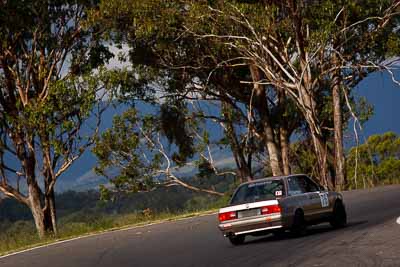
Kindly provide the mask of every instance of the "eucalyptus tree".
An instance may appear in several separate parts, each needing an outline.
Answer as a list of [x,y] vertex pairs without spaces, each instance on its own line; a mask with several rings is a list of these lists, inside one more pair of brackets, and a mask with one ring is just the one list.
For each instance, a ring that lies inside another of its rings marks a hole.
[[[269,155],[269,164],[273,174],[278,175],[283,173],[281,164],[279,131],[273,129],[279,125],[273,125],[267,121],[277,121],[270,117],[269,109],[276,108],[278,104],[283,107],[284,101],[268,101],[268,94],[260,87],[260,94],[264,97],[256,97],[252,92],[253,85],[252,74],[247,64],[232,66],[227,60],[233,57],[239,56],[235,51],[228,49],[221,43],[202,40],[195,36],[186,34],[185,24],[190,23],[191,1],[157,1],[145,2],[133,1],[103,1],[100,7],[99,13],[110,32],[109,37],[118,44],[125,43],[130,47],[129,59],[135,72],[141,77],[148,80],[148,84],[157,83],[165,96],[173,96],[185,101],[196,99],[220,103],[220,110],[230,111],[216,120],[223,126],[235,159],[242,180],[252,176],[251,165],[251,156],[254,150],[247,146],[255,140],[266,149],[257,148],[256,151],[266,151]],[[238,125],[245,129],[248,135],[239,134],[230,123]],[[282,129],[283,145],[289,140],[289,131]],[[241,114],[235,117],[236,121],[227,122],[228,113]],[[289,163],[285,156],[285,171],[289,173]],[[121,92],[128,100],[130,92]],[[209,114],[208,118],[216,119],[216,114]],[[278,108],[282,114],[284,108]]]
[[[354,120],[362,124],[363,118],[357,118],[352,107],[351,90],[372,71],[387,70],[391,73],[391,69],[399,53],[399,1],[327,1],[319,3],[318,8],[310,9],[308,16],[315,19],[315,23],[305,23],[310,26],[310,31],[320,32],[324,36],[321,43],[322,49],[326,55],[324,60],[331,65],[331,69],[326,68],[329,76],[328,85],[331,91],[332,105],[332,113],[334,129],[334,148],[335,178],[332,182],[339,190],[346,182],[345,165],[343,147],[343,130],[346,126],[344,117],[349,116],[345,112],[352,114]],[[368,109],[358,113],[362,116],[368,115]],[[362,109],[366,107],[364,102],[360,101],[358,106]],[[321,8],[325,12],[320,12]]]
[[[343,109],[342,99],[346,99],[347,108],[352,109],[348,99],[348,92],[372,70],[388,69],[388,63],[383,61],[398,51],[399,1],[312,1],[301,1],[289,0],[287,1],[216,1],[197,1],[191,5],[189,19],[186,23],[186,33],[203,40],[209,40],[224,45],[228,49],[235,51],[237,56],[224,60],[232,65],[246,64],[259,72],[256,78],[256,82],[277,91],[283,91],[294,101],[306,121],[312,138],[319,169],[318,173],[325,185],[340,187],[344,185],[344,163],[342,134],[343,128]],[[326,130],[330,125],[325,125],[320,116],[328,95],[333,101],[332,116],[334,124],[335,154],[336,173],[329,180],[328,169],[328,144]]]
[[[1,1],[0,6],[0,144],[0,191],[5,195],[16,199],[30,209],[39,235],[42,239],[48,233],[57,234],[54,187],[59,178],[84,152],[93,142],[93,137],[97,134],[100,121],[100,116],[106,105],[101,100],[108,90],[115,84],[119,77],[116,72],[108,72],[102,66],[112,55],[96,36],[99,26],[85,27],[84,23],[88,9],[93,7],[94,1],[67,1]],[[89,117],[94,118],[88,122]]]
[[[145,72],[156,70],[156,77],[168,77],[170,93],[188,97],[190,93],[208,98],[218,99],[226,103],[244,103],[250,109],[249,113],[253,123],[248,125],[254,136],[260,137],[269,156],[270,166],[274,175],[289,172],[287,150],[282,154],[282,147],[290,147],[280,140],[289,140],[290,134],[284,127],[286,123],[279,123],[271,117],[274,107],[280,103],[282,110],[289,107],[288,103],[294,103],[296,108],[287,111],[298,113],[306,123],[316,157],[317,175],[325,185],[340,189],[345,182],[343,146],[343,130],[352,111],[351,89],[371,71],[390,68],[385,60],[398,52],[398,1],[298,1],[294,0],[280,1],[219,1],[155,1],[145,2],[133,0],[129,1],[102,1],[99,13],[112,30],[111,36],[118,42],[122,40],[132,47],[131,60],[134,64],[147,66]],[[330,139],[334,140],[334,160],[330,159]],[[334,163],[336,170],[329,175],[330,161]],[[261,126],[262,136],[257,128],[251,125]]]

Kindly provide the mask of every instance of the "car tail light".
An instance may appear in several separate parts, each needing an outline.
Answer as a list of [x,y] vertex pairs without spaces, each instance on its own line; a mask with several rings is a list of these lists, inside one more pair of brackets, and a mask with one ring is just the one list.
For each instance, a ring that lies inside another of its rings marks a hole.
[[265,206],[261,208],[261,213],[262,215],[275,213],[279,213],[281,212],[281,208],[278,204],[276,205]]
[[236,212],[234,211],[229,212],[219,213],[219,221],[221,222],[229,220],[232,220],[237,218]]

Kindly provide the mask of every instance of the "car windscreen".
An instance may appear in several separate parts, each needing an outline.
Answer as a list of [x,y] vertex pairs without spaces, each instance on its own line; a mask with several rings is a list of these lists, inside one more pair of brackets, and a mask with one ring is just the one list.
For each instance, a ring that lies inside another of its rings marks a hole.
[[284,193],[284,185],[282,180],[267,180],[269,181],[256,182],[248,184],[245,184],[239,187],[232,199],[230,205],[236,205],[246,203],[276,199],[277,197],[281,197]]

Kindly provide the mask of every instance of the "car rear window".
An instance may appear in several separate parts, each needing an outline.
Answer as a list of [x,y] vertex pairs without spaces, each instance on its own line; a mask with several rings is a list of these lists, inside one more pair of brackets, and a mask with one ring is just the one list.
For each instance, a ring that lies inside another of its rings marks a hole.
[[284,192],[284,185],[282,180],[270,180],[268,181],[256,182],[248,184],[245,184],[239,187],[232,199],[230,204],[233,205],[241,204],[245,203],[276,199],[278,196],[283,196]]

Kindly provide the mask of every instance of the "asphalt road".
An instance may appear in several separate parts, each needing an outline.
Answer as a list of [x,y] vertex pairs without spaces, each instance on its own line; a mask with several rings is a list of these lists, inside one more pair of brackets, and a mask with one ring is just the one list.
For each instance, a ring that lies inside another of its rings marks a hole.
[[288,236],[277,238],[270,235],[259,238],[249,238],[243,246],[233,247],[218,231],[216,215],[211,215],[127,230],[107,233],[38,249],[0,259],[0,267],[60,267],[69,266],[100,267],[135,266],[295,266],[400,266],[400,225],[395,222],[400,215],[400,186],[388,186],[366,191],[345,192],[344,196],[349,218],[349,226],[343,229],[333,230],[326,224],[311,227],[305,237],[295,238]]

